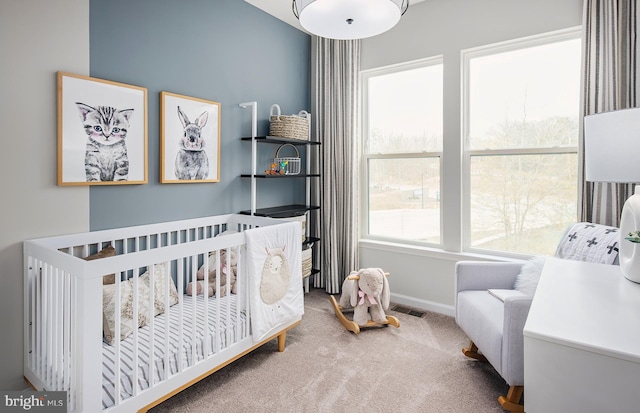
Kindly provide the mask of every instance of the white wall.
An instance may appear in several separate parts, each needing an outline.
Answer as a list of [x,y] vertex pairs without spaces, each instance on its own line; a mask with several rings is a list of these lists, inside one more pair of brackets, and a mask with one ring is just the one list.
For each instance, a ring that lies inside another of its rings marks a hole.
[[474,257],[460,254],[462,233],[461,222],[462,187],[461,98],[461,51],[469,48],[581,25],[583,0],[547,0],[525,1],[503,0],[428,0],[411,6],[399,24],[389,32],[363,41],[361,67],[365,70],[441,55],[444,59],[444,145],[443,172],[447,179],[443,182],[442,199],[447,208],[443,212],[444,231],[443,236],[444,252],[392,247],[370,242],[360,242],[360,267],[380,267],[391,273],[390,282],[394,301],[427,309],[453,314],[454,294],[454,267],[457,260]]
[[2,283],[0,294],[0,390],[20,390],[27,387],[23,379],[23,272],[22,241],[26,239],[89,230],[89,192],[87,187],[56,187],[57,160],[56,155],[56,70],[89,75],[89,0],[64,0],[48,1],[26,0],[2,0],[0,7],[0,82],[1,97],[0,118],[0,174],[3,178],[0,184],[0,276]]

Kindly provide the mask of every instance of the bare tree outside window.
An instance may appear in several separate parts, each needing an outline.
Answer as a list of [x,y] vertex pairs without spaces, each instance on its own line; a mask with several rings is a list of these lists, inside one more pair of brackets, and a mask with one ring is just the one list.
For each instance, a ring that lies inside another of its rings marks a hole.
[[577,153],[579,100],[580,40],[573,38],[548,38],[533,45],[526,43],[484,49],[467,55],[469,86],[466,92],[469,110],[466,117],[468,134],[467,143],[469,179],[469,240],[470,248],[514,253],[537,254],[553,254],[555,246],[565,227],[576,220],[577,176]]

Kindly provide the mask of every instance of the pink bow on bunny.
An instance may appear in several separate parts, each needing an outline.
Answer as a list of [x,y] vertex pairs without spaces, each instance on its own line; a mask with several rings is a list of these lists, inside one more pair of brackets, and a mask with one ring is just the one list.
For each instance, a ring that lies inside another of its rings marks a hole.
[[374,305],[377,304],[375,298],[370,295],[365,293],[365,292],[360,289],[358,290],[358,294],[360,298],[360,300],[358,304],[361,305],[365,303],[365,298],[367,298],[370,304]]

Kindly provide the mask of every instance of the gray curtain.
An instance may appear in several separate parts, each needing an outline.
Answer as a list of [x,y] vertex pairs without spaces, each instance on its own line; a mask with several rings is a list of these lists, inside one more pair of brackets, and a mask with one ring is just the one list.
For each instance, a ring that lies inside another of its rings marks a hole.
[[313,287],[324,288],[328,293],[335,294],[340,293],[342,282],[352,269],[356,271],[358,263],[358,184],[359,140],[358,140],[360,49],[361,42],[357,40],[332,40],[314,36],[312,42],[313,69],[312,78],[313,89],[312,96],[313,131],[317,140],[321,142],[319,161],[314,167],[321,174],[320,183],[312,192],[312,203],[320,206],[320,222],[311,222],[315,227],[315,233],[320,234],[319,257],[320,274],[313,278]]
[[[586,115],[621,109],[636,107],[638,91],[638,58],[637,33],[638,15],[637,0],[585,0],[583,18],[583,101],[581,118]],[[579,220],[614,226],[619,226],[621,211],[625,201],[633,192],[633,184],[590,183],[584,181],[584,141],[581,128],[580,151],[580,173],[582,185],[579,195]]]

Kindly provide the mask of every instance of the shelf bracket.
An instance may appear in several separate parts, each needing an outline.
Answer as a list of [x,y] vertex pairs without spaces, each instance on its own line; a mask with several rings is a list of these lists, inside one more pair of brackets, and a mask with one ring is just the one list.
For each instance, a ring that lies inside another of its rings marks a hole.
[[251,127],[252,127],[251,134],[252,171],[251,172],[252,176],[251,181],[251,216],[255,215],[256,211],[256,201],[257,197],[256,188],[256,178],[255,178],[257,171],[257,144],[256,140],[257,134],[257,101],[241,103],[240,102],[239,106],[244,109],[251,107],[251,118],[252,116]]

